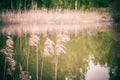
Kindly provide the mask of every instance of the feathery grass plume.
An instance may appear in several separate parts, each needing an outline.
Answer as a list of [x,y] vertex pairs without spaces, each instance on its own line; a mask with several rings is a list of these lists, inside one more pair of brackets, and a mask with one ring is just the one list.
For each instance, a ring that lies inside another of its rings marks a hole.
[[13,73],[15,69],[16,63],[13,57],[13,53],[14,55],[13,50],[13,45],[14,43],[11,37],[10,38],[10,34],[8,34],[7,38],[8,38],[6,42],[6,46],[8,46],[6,48],[7,52],[6,50],[7,54],[6,57],[6,61],[9,63],[7,71],[7,74],[12,75],[12,73]]
[[44,44],[44,50],[43,54],[46,56],[49,56],[51,54],[49,53],[54,53],[54,47],[55,43],[51,40],[48,38],[47,38]]
[[13,45],[14,43],[10,36],[7,36],[7,38],[8,38],[6,42],[6,46],[10,48],[13,48]]
[[63,30],[58,34],[57,33],[57,38],[55,48],[57,56],[58,55],[61,53],[66,53],[64,49],[65,49],[65,46],[61,43],[70,41],[70,37],[68,35],[67,31]]
[[6,48],[5,48],[1,50],[0,51],[4,56],[5,54],[5,59],[4,70],[4,74],[3,79],[5,80],[6,70],[6,62],[8,62],[7,74],[9,75],[13,75],[12,74],[15,70],[16,62],[13,57],[13,53],[14,55],[13,50],[13,45],[14,43],[10,35],[10,34],[9,32],[7,37],[6,44]]
[[[29,41],[29,45],[33,47],[36,47],[36,80],[38,80],[38,45],[40,40],[38,35],[33,35],[33,33],[30,37]],[[29,58],[28,57],[28,59],[29,59]]]
[[62,53],[66,53],[64,49],[65,49],[65,46],[61,43],[70,41],[70,37],[69,37],[67,32],[64,30],[63,30],[58,34],[56,35],[57,37],[56,36],[57,40],[56,38],[55,51],[55,80],[57,80],[57,76],[58,62],[58,56]]
[[37,46],[39,42],[40,41],[39,36],[35,35],[32,34],[30,37],[29,41],[29,45],[32,46]]
[[39,80],[42,80],[43,69],[44,63],[44,56],[50,56],[51,53],[54,53],[54,47],[55,43],[51,40],[48,38],[46,38],[46,40],[44,44],[44,51],[42,56],[41,69],[41,79]]

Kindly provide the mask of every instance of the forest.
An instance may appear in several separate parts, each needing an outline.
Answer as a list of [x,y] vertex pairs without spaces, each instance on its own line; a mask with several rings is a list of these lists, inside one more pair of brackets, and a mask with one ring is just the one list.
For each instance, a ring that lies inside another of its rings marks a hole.
[[89,10],[91,8],[106,8],[111,6],[110,4],[114,1],[112,0],[1,0],[0,3],[0,10],[8,9],[9,10],[24,10],[28,9],[26,10],[33,9],[39,9],[43,8],[52,9],[79,9],[77,10],[81,9],[85,10],[87,9]]

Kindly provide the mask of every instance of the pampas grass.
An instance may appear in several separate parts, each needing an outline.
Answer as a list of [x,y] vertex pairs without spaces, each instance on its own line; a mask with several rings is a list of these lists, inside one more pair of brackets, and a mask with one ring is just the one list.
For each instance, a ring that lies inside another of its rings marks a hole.
[[[36,80],[38,80],[38,45],[40,40],[38,35],[34,35],[33,34],[30,36],[29,43],[29,45],[36,48]],[[29,56],[28,56],[29,57]],[[28,59],[29,59],[29,58]],[[28,64],[28,63],[27,63]]]
[[4,49],[0,50],[0,52],[4,54],[5,56],[5,60],[4,69],[4,73],[3,80],[8,79],[5,77],[6,73],[6,62],[8,62],[7,75],[12,75],[12,74],[15,70],[16,62],[13,57],[13,53],[14,55],[13,50],[13,45],[14,43],[10,35],[11,34],[8,34],[6,42],[6,47]]
[[54,47],[55,43],[51,40],[48,38],[46,38],[46,40],[44,44],[44,50],[43,54],[46,56],[50,56],[51,54],[49,53],[54,53]]
[[57,76],[58,64],[58,56],[62,53],[66,53],[65,49],[64,51],[65,47],[65,46],[61,43],[70,41],[70,38],[65,30],[64,29],[58,34],[56,34],[57,38],[56,36],[55,50],[55,80],[57,80]]
[[41,73],[40,80],[42,80],[43,73],[44,63],[44,57],[50,56],[50,55],[54,53],[54,45],[55,43],[47,37],[44,44],[44,50],[42,55],[41,68]]

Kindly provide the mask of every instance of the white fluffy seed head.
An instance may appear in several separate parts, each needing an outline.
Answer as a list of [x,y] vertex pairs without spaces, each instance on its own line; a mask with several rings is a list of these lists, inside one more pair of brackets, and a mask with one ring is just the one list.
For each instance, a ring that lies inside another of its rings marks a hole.
[[70,37],[68,35],[66,31],[63,31],[59,34],[57,34],[56,47],[55,45],[56,54],[59,55],[62,53],[66,53],[65,48],[65,46],[61,43],[70,41]]
[[48,38],[47,38],[44,44],[44,50],[43,54],[46,56],[48,56],[52,53],[54,53],[54,42]]
[[29,45],[32,46],[37,46],[38,45],[40,40],[39,37],[40,36],[35,35],[31,35],[29,41]]
[[63,44],[57,43],[55,49],[56,47],[56,54],[59,55],[61,54],[59,53],[66,53],[64,49],[65,49],[65,46]]
[[8,38],[6,42],[7,47],[12,48],[13,48],[13,45],[14,43],[11,37],[9,35]]

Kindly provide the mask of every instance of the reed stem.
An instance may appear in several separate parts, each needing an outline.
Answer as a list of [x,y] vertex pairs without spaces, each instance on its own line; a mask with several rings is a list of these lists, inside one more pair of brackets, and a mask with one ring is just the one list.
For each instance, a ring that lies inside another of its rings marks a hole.
[[58,55],[56,53],[55,58],[55,80],[57,80],[57,75],[58,63]]
[[36,80],[38,80],[38,46],[36,46]]
[[6,74],[6,56],[5,58],[4,69],[4,71],[3,80],[5,80]]
[[43,72],[44,60],[44,55],[42,56],[41,67],[41,79],[39,80],[42,80]]

